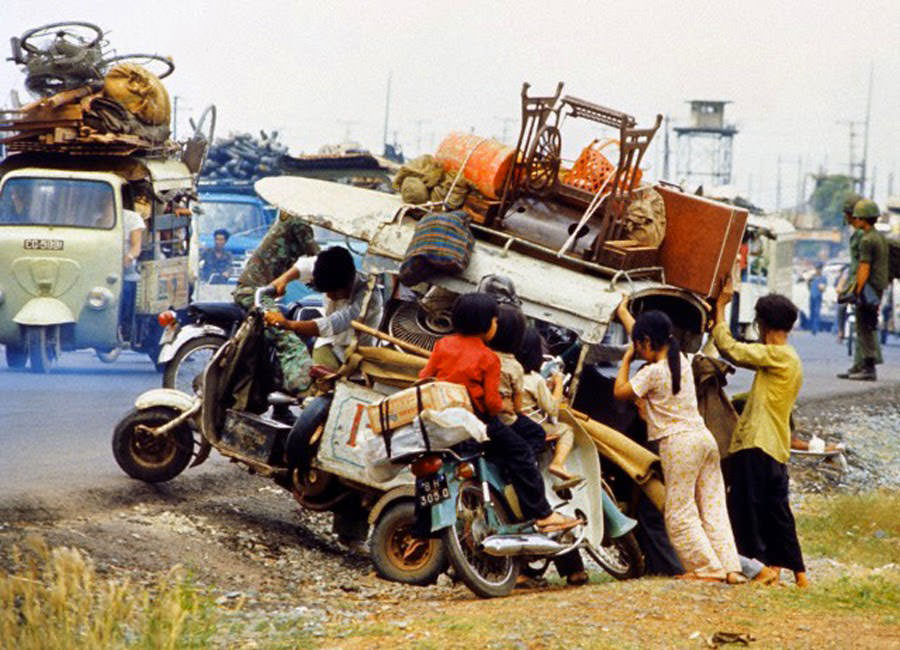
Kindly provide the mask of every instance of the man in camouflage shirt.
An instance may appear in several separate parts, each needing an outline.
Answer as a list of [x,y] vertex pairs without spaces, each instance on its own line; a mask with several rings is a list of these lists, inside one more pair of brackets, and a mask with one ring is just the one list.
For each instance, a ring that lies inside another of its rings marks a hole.
[[[234,301],[246,310],[252,309],[255,289],[268,285],[291,267],[299,257],[317,255],[318,249],[312,229],[302,218],[281,212],[260,244],[253,253],[238,280],[238,287],[234,293]],[[307,390],[311,383],[309,372],[312,365],[312,360],[304,343],[294,332],[267,327],[264,333],[275,349],[282,376],[282,389],[289,393],[297,394]],[[275,308],[275,302],[270,296],[264,296],[262,302],[266,308]]]

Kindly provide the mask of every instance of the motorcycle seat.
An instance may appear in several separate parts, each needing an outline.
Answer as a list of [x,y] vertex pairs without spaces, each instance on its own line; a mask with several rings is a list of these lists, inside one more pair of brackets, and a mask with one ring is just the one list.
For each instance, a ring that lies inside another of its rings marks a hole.
[[242,320],[245,315],[244,311],[238,304],[231,302],[194,302],[188,308],[188,314],[194,317],[203,315],[207,320],[219,322],[233,322]]

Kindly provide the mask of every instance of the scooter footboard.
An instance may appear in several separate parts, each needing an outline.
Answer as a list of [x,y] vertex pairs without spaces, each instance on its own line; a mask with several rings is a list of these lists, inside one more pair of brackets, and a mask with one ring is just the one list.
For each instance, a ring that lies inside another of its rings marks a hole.
[[[544,468],[543,475],[547,497],[551,507],[566,515],[575,516],[578,510],[586,516],[585,537],[592,545],[600,546],[604,536],[604,526],[602,476],[599,455],[593,442],[588,436],[576,428],[574,432],[574,442],[573,447],[565,462],[566,472],[584,477],[585,481],[571,490],[572,498],[566,505],[553,489],[553,485],[561,480],[552,475]],[[542,460],[549,462],[549,457]]]

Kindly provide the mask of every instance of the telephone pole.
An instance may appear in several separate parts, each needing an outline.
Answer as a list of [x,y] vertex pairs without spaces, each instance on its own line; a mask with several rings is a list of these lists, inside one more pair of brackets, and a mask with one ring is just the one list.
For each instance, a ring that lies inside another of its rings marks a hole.
[[669,179],[670,146],[669,138],[670,124],[670,119],[667,114],[664,121],[664,142],[663,165],[663,178]]
[[387,82],[386,96],[385,113],[383,135],[383,145],[385,150],[387,149],[390,106],[391,92],[392,71],[389,71]]
[[874,64],[870,62],[870,69],[866,110],[866,116],[864,124],[864,139],[862,160],[860,164],[860,194],[864,194],[866,180],[868,147],[869,141],[869,130],[870,122]]

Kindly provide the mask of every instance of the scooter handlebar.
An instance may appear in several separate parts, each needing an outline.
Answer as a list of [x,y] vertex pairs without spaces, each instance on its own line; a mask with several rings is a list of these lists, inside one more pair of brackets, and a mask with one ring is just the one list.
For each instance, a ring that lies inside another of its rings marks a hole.
[[276,295],[275,291],[275,287],[271,285],[267,285],[262,287],[257,288],[254,294],[254,307],[259,308],[262,306],[261,301],[262,297],[267,295],[273,297]]

